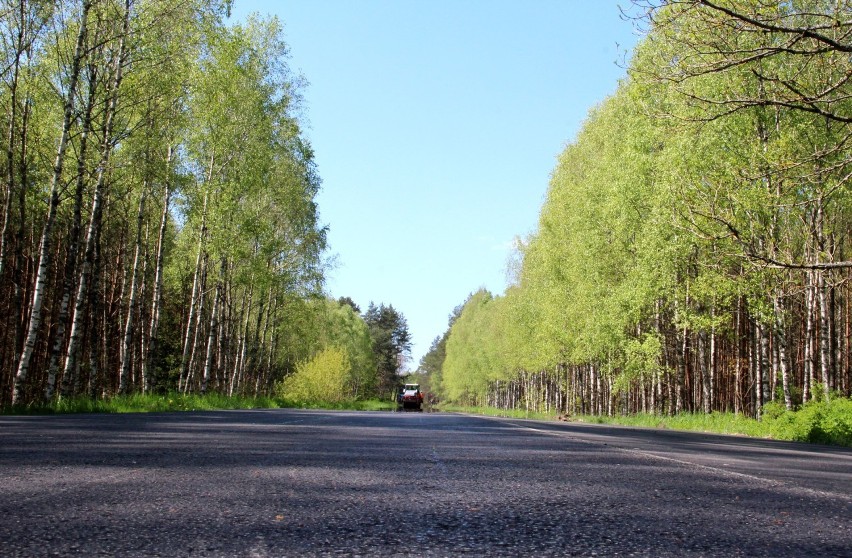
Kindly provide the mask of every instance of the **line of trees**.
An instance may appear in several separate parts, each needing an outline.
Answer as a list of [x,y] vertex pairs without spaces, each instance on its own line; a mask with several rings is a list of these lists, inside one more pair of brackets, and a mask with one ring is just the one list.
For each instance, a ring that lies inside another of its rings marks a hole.
[[317,301],[314,306],[318,311],[313,320],[315,332],[301,341],[312,347],[310,358],[298,362],[294,371],[276,385],[275,394],[295,404],[338,403],[371,398],[391,399],[401,384],[401,373],[409,357],[411,343],[406,318],[391,305],[370,303],[367,310],[362,314],[357,304],[349,297],[342,297],[336,301],[329,299]]
[[845,1],[768,2],[764,0],[637,0],[630,14],[647,34],[634,52],[619,90],[591,113],[577,138],[559,157],[535,234],[519,243],[520,262],[514,282],[501,297],[482,291],[472,294],[450,327],[440,365],[431,364],[432,381],[444,399],[459,402],[572,413],[659,413],[731,411],[758,417],[771,400],[791,410],[805,402],[852,394],[852,243],[852,95],[852,5]]
[[250,394],[263,393],[317,349],[316,333],[322,289],[326,230],[319,223],[315,197],[320,184],[311,149],[299,126],[301,78],[288,69],[288,52],[278,20],[250,18],[243,25],[225,25],[229,2],[216,0],[3,0],[0,6],[0,127],[2,131],[0,234],[0,406],[48,402],[60,397],[172,390]]

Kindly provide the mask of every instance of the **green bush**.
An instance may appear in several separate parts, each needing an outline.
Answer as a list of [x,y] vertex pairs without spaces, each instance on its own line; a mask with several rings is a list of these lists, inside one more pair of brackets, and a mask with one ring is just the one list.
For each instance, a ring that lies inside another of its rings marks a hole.
[[845,446],[852,446],[852,399],[834,396],[828,401],[813,401],[806,403],[800,410],[791,412],[784,410],[782,406],[774,404],[765,406],[764,419],[771,424],[772,438]]
[[351,399],[348,387],[351,366],[346,350],[339,347],[327,347],[309,360],[298,364],[296,372],[286,378],[276,386],[276,394],[286,401],[298,404],[319,404],[326,403],[337,404]]

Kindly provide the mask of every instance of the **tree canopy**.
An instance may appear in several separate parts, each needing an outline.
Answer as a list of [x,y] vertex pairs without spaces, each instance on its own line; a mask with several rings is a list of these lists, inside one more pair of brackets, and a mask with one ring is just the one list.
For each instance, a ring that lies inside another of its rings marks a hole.
[[157,0],[83,0],[57,3],[29,0],[2,4],[0,115],[3,183],[0,240],[0,284],[3,324],[0,328],[0,404],[24,404],[80,395],[100,397],[122,392],[181,390],[263,394],[300,365],[336,346],[346,353],[354,380],[351,393],[358,396],[372,385],[363,375],[373,366],[366,326],[356,313],[322,303],[327,229],[319,221],[315,198],[321,181],[300,120],[303,78],[291,71],[281,23],[274,18],[249,17],[243,24],[225,24],[229,2],[199,0],[176,3]]
[[405,364],[410,357],[411,337],[405,317],[391,305],[379,304],[378,306],[371,302],[364,314],[364,319],[369,329],[373,344],[373,349],[377,366],[377,388],[379,394],[389,394],[395,391],[400,382],[400,374],[404,369]]
[[637,47],[616,92],[591,111],[578,136],[559,156],[535,233],[520,245],[521,264],[515,281],[502,296],[481,292],[470,298],[448,332],[440,384],[442,397],[454,401],[577,413],[731,411],[757,415],[773,399],[788,408],[838,392],[849,396],[852,385],[850,362],[850,216],[849,86],[852,19],[846,2],[818,1],[795,2],[669,0],[635,3],[631,13],[646,35]]

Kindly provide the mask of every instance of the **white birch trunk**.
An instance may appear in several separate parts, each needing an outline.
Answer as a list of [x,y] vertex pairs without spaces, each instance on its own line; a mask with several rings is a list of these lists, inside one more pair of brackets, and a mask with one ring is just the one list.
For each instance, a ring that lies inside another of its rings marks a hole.
[[817,272],[817,295],[819,303],[819,341],[820,363],[820,373],[824,400],[828,401],[829,397],[831,368],[830,309],[828,299],[828,289],[823,272]]
[[712,412],[716,404],[715,388],[716,384],[716,369],[717,365],[716,350],[716,339],[715,316],[715,306],[711,311],[711,315],[713,318],[713,324],[711,325],[709,353],[709,381],[710,385],[709,394],[709,404],[710,412]]
[[250,317],[252,306],[252,299],[253,295],[254,281],[250,281],[249,290],[243,300],[242,311],[244,317],[242,330],[238,336],[237,354],[231,378],[229,383],[228,396],[232,397],[235,390],[238,386],[247,353],[246,348],[250,325]]
[[30,318],[25,342],[16,374],[12,404],[20,402],[23,392],[42,319],[41,313],[51,254],[51,239],[57,211],[60,202],[59,191],[69,136],[73,122],[77,83],[84,54],[84,44],[87,31],[88,15],[91,4],[90,0],[84,0],[82,7],[80,28],[78,32],[69,80],[69,84],[64,103],[63,123],[51,178],[48,213],[42,234],[39,252],[39,261],[30,309]]
[[118,103],[118,94],[123,76],[123,68],[126,52],[126,43],[129,32],[130,11],[131,1],[126,0],[122,34],[119,41],[118,55],[116,56],[110,97],[105,116],[104,134],[90,220],[86,240],[86,250],[78,285],[74,312],[66,357],[65,374],[73,373],[75,369],[86,299],[89,287],[88,283],[92,271],[99,231],[106,178],[113,147],[112,135],[114,119]]
[[166,163],[167,167],[162,211],[158,236],[155,271],[154,287],[148,336],[149,342],[147,348],[142,354],[143,380],[143,391],[148,392],[151,388],[151,359],[156,347],[158,327],[160,318],[164,262],[163,261],[165,234],[168,222],[169,207],[171,192],[171,170],[172,148],[171,144],[168,148]]
[[778,350],[778,359],[782,382],[782,387],[785,403],[785,408],[789,411],[793,411],[793,406],[791,394],[791,389],[790,374],[788,362],[787,343],[783,313],[783,303],[780,296],[774,296],[773,301],[775,320],[775,339]]
[[742,299],[740,296],[737,300],[735,335],[736,348],[734,370],[735,377],[734,394],[734,413],[737,415],[742,412],[742,400],[741,385],[742,379],[741,372],[742,368],[741,349],[741,343],[740,336],[742,324]]
[[[69,242],[69,246],[63,283],[63,292],[57,324],[57,330],[48,370],[48,379],[45,394],[45,401],[49,402],[53,399],[55,384],[60,371],[60,362],[65,341],[65,333],[70,318],[71,296],[73,292],[77,268],[77,262],[80,246],[80,231],[82,227],[82,209],[86,170],[86,156],[88,149],[88,137],[91,130],[91,119],[95,101],[95,75],[93,71],[90,78],[87,105],[79,142],[78,155],[78,163],[72,225]],[[65,397],[69,396],[74,379],[70,376],[62,376],[61,395]]]
[[132,358],[132,343],[134,328],[134,320],[137,303],[137,296],[140,264],[142,257],[142,232],[148,185],[145,180],[140,197],[137,215],[137,228],[135,242],[134,253],[127,313],[124,331],[121,355],[122,356],[119,383],[119,393],[124,394],[129,393],[131,384],[130,377],[130,365]]
[[145,317],[144,304],[147,296],[148,288],[147,278],[148,276],[148,264],[150,257],[149,249],[150,229],[150,221],[146,219],[145,224],[145,228],[142,259],[142,268],[140,273],[139,300],[137,307],[138,317],[139,341],[138,362],[132,369],[132,384],[139,386],[142,393],[146,393],[148,382],[146,375],[147,370],[144,363],[145,361],[144,356],[148,354],[148,333],[147,324],[142,323]]
[[[202,256],[204,252],[204,243],[206,235],[206,223],[207,207],[209,196],[209,187],[204,196],[198,242],[198,247],[193,280],[193,285],[191,293],[190,306],[184,340],[181,363],[179,374],[179,390],[186,391],[186,385],[190,375],[187,369],[190,359],[190,342],[198,333],[193,331],[193,322],[198,311],[196,300],[200,300],[200,284]],[[207,180],[208,187],[212,176],[215,157],[211,154]]]
[[702,409],[705,414],[711,413],[711,390],[710,373],[708,363],[706,332],[702,332],[698,334],[698,357],[701,376],[702,398]]
[[198,344],[198,339],[201,329],[203,317],[204,301],[204,292],[206,284],[208,257],[206,253],[202,259],[201,267],[200,288],[194,331],[191,342],[184,386],[184,393],[188,393],[190,384],[192,383],[194,373],[195,357]]
[[806,402],[813,398],[812,389],[815,382],[814,342],[813,344],[814,330],[815,300],[814,272],[810,271],[806,275],[805,324],[804,355],[803,401]]
[[757,380],[756,387],[758,398],[758,417],[762,416],[763,407],[769,400],[769,385],[768,376],[770,373],[770,342],[769,327],[762,324],[758,323],[757,327],[759,342],[759,359],[757,369]]
[[222,303],[222,290],[226,266],[226,261],[223,257],[220,268],[220,276],[217,282],[212,306],[210,323],[206,350],[204,370],[202,378],[201,389],[202,394],[206,394],[212,371],[212,367],[218,330],[219,323],[218,322],[219,310]]
[[833,390],[840,390],[842,382],[843,370],[842,366],[843,362],[843,347],[841,333],[840,329],[842,321],[842,304],[838,300],[837,287],[832,287],[831,291],[830,308],[832,309],[831,316],[832,332],[831,336],[833,353],[832,358],[832,368],[834,375],[830,378],[831,382],[830,388]]

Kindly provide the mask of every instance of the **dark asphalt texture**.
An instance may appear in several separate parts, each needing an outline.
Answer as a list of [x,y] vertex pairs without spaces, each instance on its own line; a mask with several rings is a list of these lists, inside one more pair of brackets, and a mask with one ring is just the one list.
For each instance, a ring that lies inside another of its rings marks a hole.
[[153,414],[0,417],[0,557],[88,556],[263,557],[289,556],[563,556],[852,557],[852,450],[722,436],[477,417],[450,414],[260,410]]

